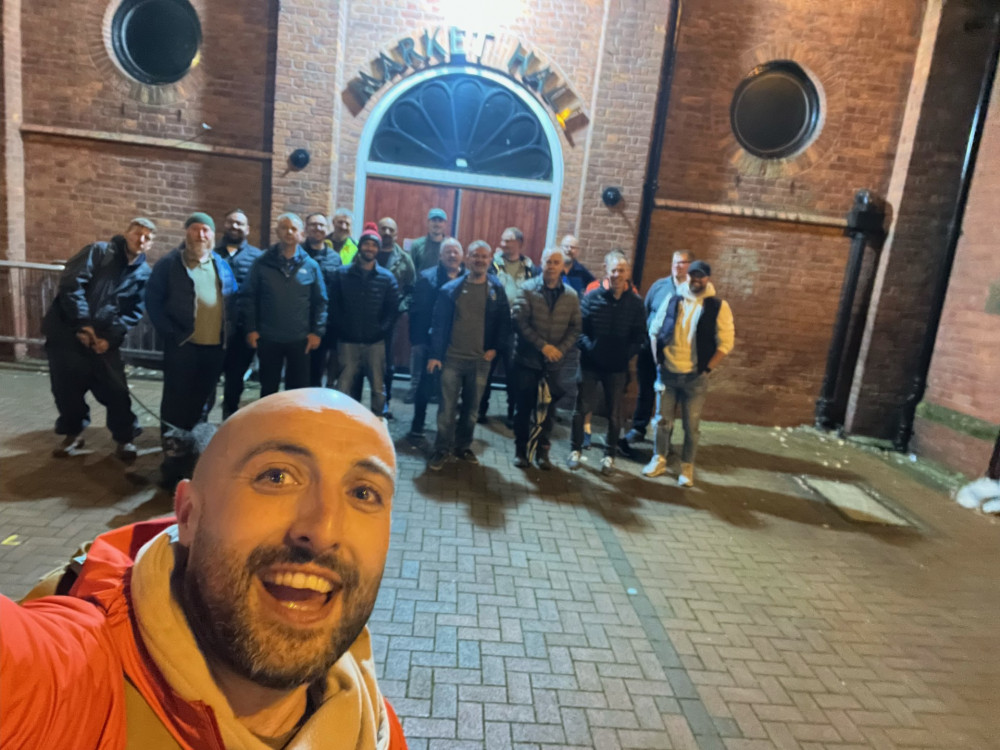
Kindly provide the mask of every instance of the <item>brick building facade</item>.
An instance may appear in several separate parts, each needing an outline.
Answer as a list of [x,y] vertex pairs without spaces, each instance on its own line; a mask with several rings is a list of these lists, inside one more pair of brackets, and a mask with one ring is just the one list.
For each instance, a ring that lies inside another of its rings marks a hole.
[[[956,147],[931,136],[961,122],[927,122],[934,105],[946,106],[956,79],[975,89],[979,58],[942,68],[948,43],[961,47],[989,3],[910,0],[878,4],[707,0],[682,6],[676,36],[669,38],[670,0],[571,2],[544,0],[499,1],[477,11],[445,0],[404,4],[347,0],[189,0],[200,21],[201,45],[190,71],[173,84],[142,83],[125,72],[114,51],[114,18],[123,0],[3,0],[4,171],[1,175],[3,258],[43,262],[64,259],[78,246],[118,230],[133,214],[150,214],[160,225],[156,257],[180,241],[186,213],[199,208],[218,217],[237,205],[249,214],[253,241],[268,242],[271,222],[280,212],[354,208],[355,228],[382,215],[377,205],[359,206],[360,150],[389,100],[420,75],[484,67],[525,100],[558,140],[558,173],[545,240],[575,231],[584,243],[583,260],[594,268],[612,245],[635,251],[643,217],[644,180],[657,179],[648,243],[640,249],[644,286],[668,271],[672,250],[685,247],[713,264],[715,284],[735,310],[737,350],[716,378],[708,418],[787,425],[810,422],[823,374],[849,247],[842,222],[856,188],[870,188],[912,219],[865,268],[873,298],[859,309],[855,329],[862,332],[846,421],[849,431],[892,438],[918,353],[933,274],[916,271],[940,255],[943,208],[934,214],[921,168],[952,169]],[[734,90],[758,65],[793,60],[815,85],[820,108],[815,133],[795,153],[776,159],[755,157],[735,140],[729,116]],[[935,361],[930,399],[995,424],[997,403],[944,399],[950,366],[942,354]],[[666,119],[658,174],[645,174],[659,104]],[[611,209],[600,200],[604,187],[618,186],[624,199]],[[308,149],[310,164],[299,171],[288,164],[294,149]],[[355,84],[363,72],[372,80],[361,102]],[[670,90],[659,90],[664,59],[670,67]],[[401,235],[414,238],[424,231],[420,225],[401,226]],[[958,257],[979,257],[967,238]],[[965,374],[965,393],[984,387]],[[950,298],[944,328],[957,315]],[[404,40],[414,40],[414,56],[406,58]]]

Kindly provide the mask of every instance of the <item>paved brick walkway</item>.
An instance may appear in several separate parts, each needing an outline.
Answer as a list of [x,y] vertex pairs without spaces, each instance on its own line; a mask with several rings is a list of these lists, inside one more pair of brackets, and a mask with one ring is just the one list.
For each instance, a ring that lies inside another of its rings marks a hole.
[[[1000,597],[995,576],[1000,525],[958,507],[878,455],[813,434],[712,424],[705,429],[697,487],[683,492],[665,479],[640,478],[637,464],[621,461],[619,474],[607,480],[592,469],[600,454],[592,450],[582,471],[525,472],[512,468],[509,432],[500,425],[478,428],[481,467],[450,463],[439,473],[425,472],[423,456],[399,439],[400,488],[395,504],[392,548],[372,625],[382,688],[400,713],[413,750],[602,748],[702,749],[1000,748],[996,691],[1000,681]],[[90,428],[91,455],[60,461],[50,458],[53,411],[44,374],[0,367],[0,590],[17,597],[78,544],[111,526],[170,511],[170,499],[150,485],[157,464],[155,428],[139,440],[149,451],[128,475],[112,457],[107,431]],[[859,483],[916,523],[912,528],[869,526],[848,521],[798,481],[803,475]],[[135,380],[135,392],[150,405],[158,403],[159,383]],[[400,404],[393,434],[405,434],[409,410]],[[565,459],[568,441],[558,440],[554,458]]]

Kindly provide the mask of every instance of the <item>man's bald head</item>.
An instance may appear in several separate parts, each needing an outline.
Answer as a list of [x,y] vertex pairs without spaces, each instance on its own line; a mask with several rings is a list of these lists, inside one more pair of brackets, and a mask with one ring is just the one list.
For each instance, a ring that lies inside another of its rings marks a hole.
[[235,436],[239,435],[244,443],[249,435],[264,436],[270,428],[289,418],[299,421],[306,419],[323,423],[328,422],[331,430],[335,430],[341,423],[350,423],[360,428],[367,428],[373,431],[373,438],[380,436],[384,445],[390,446],[392,456],[391,469],[395,473],[395,453],[390,436],[383,422],[368,409],[344,393],[328,388],[306,388],[278,392],[243,407],[223,422],[204,450],[194,472],[193,483],[210,471],[218,456],[225,456],[232,448],[231,444]]
[[175,496],[179,543],[185,550],[181,590],[182,605],[201,649],[209,663],[264,687],[287,690],[320,679],[361,633],[374,605],[388,549],[396,466],[393,444],[382,422],[350,397],[329,389],[312,388],[276,393],[245,407],[228,419],[205,448],[192,480],[180,482]]

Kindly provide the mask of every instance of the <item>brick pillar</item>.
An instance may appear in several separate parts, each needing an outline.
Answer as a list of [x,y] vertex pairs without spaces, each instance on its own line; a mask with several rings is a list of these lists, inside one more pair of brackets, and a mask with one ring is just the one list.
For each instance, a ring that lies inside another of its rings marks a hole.
[[[0,99],[4,132],[3,143],[3,169],[0,178],[0,240],[3,244],[2,258],[14,261],[25,261],[25,220],[24,157],[20,129],[22,121],[21,44],[21,0],[2,0],[3,43],[2,60],[2,95]],[[0,290],[12,303],[11,317],[15,334],[22,337],[28,332],[22,274],[16,271],[6,276],[8,288]],[[23,356],[25,350],[20,346],[13,352],[18,356]]]
[[[951,224],[962,182],[964,160],[988,56],[993,43],[990,4],[979,0],[965,0],[943,3],[918,121],[912,133],[912,156],[902,180],[891,236],[882,256],[846,420],[846,431],[887,439],[895,437],[900,413],[918,371],[924,334],[932,314],[932,299],[939,277],[949,271],[945,266]],[[908,136],[905,126],[900,146]]]
[[[271,218],[285,211],[294,211],[301,214],[315,210],[330,212],[333,208],[332,180],[337,171],[337,156],[333,149],[335,125],[341,106],[340,93],[342,73],[337,57],[342,55],[340,39],[344,21],[342,3],[336,3],[331,14],[331,4],[323,0],[299,0],[294,3],[281,3],[278,20],[277,55],[275,69]],[[301,171],[292,171],[288,165],[288,156],[297,148],[306,148],[312,157],[309,165]]]

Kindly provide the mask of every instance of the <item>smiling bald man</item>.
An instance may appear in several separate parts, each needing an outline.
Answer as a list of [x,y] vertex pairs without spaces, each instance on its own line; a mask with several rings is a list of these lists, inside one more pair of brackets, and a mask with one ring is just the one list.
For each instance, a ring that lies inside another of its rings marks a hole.
[[396,468],[393,444],[381,420],[349,397],[328,389],[302,389],[275,394],[241,409],[222,425],[203,453],[192,479],[180,482],[175,494],[176,518],[143,523],[110,532],[96,539],[67,595],[36,599],[19,606],[0,596],[0,689],[5,701],[0,743],[3,748],[327,748],[396,750],[407,747],[398,720],[377,689],[367,624],[378,592],[388,548]]

